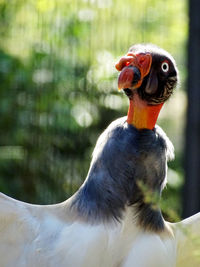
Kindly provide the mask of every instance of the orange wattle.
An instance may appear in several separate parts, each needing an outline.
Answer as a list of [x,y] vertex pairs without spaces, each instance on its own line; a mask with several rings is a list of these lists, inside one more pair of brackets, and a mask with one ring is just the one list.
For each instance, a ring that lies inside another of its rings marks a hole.
[[136,92],[133,97],[133,99],[130,99],[130,103],[128,113],[127,120],[128,124],[131,124],[138,129],[148,129],[152,130],[155,126],[159,113],[163,105],[163,103],[156,105],[148,105],[146,101],[142,100]]

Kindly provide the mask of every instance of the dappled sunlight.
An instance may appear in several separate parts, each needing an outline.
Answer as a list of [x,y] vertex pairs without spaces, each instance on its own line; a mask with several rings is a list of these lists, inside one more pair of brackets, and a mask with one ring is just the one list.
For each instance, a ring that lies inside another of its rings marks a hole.
[[[187,72],[185,51],[188,27],[187,8],[186,1],[170,1],[90,0],[75,1],[69,0],[50,0],[24,1],[18,0],[8,1],[0,0],[0,32],[1,36],[0,51],[0,79],[1,85],[0,96],[1,100],[0,111],[1,118],[0,123],[1,130],[0,135],[0,166],[0,190],[8,194],[25,201],[40,203],[50,203],[62,200],[73,193],[80,183],[85,178],[89,165],[91,153],[97,138],[106,126],[116,118],[127,115],[128,105],[128,99],[122,92],[118,92],[117,83],[118,73],[115,68],[115,64],[121,56],[126,54],[130,46],[135,43],[146,42],[154,43],[169,51],[175,58],[181,73],[181,86],[164,106],[161,112],[158,124],[162,126],[174,144],[176,153],[176,160],[170,165],[169,176],[169,182],[167,187],[169,199],[173,198],[178,195],[176,203],[171,202],[171,208],[175,213],[179,213],[181,209],[180,194],[184,173],[182,163],[185,117],[185,113],[187,102],[185,91],[185,81]],[[1,156],[5,151],[5,158]]]

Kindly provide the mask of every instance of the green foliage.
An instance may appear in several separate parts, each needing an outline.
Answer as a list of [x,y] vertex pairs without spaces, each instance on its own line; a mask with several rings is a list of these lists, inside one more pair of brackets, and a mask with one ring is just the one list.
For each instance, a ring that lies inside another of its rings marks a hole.
[[[0,0],[0,142],[0,190],[16,198],[26,201],[37,203],[51,203],[63,200],[70,196],[79,186],[85,177],[89,166],[91,152],[97,137],[108,124],[116,118],[125,115],[127,110],[127,99],[117,92],[117,73],[114,67],[114,63],[121,55],[126,53],[130,44],[142,42],[151,42],[163,47],[174,55],[181,71],[182,80],[184,80],[185,67],[185,46],[187,35],[186,1],[180,0],[175,2],[171,0],[167,1],[95,0],[50,0],[14,0],[10,1]],[[160,122],[178,147],[177,154],[177,159],[172,167],[179,180],[183,180],[181,156],[183,151],[182,143],[178,139],[183,134],[185,106],[176,112],[181,122],[176,134],[173,130],[176,125],[173,114],[170,118],[167,111],[161,114]],[[169,186],[167,196],[173,209],[180,214],[180,197],[181,183],[174,187],[173,181]],[[172,114],[180,95],[184,92],[180,90],[175,95],[171,108]],[[175,204],[171,199],[178,199]]]

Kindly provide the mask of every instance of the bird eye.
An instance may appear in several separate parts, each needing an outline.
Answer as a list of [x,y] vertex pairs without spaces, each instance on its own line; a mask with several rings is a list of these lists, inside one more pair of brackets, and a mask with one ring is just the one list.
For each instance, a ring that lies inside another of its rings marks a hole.
[[168,72],[169,70],[169,64],[165,61],[164,61],[161,66],[162,71],[164,72]]

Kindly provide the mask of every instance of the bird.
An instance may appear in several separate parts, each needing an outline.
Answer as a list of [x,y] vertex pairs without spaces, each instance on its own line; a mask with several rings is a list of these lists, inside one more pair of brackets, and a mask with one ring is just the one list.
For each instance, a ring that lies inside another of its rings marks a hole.
[[191,266],[199,266],[198,260],[193,254],[199,247],[198,242],[191,242],[200,238],[200,213],[177,223],[170,223],[164,220],[159,205],[162,191],[167,182],[167,161],[174,158],[174,147],[165,133],[156,123],[160,111],[164,102],[168,100],[179,81],[178,70],[174,59],[168,52],[152,44],[138,44],[131,47],[126,55],[121,57],[116,64],[116,68],[119,72],[118,85],[119,90],[123,90],[129,99],[129,106],[128,115],[112,122],[99,137],[94,149],[87,177],[77,192],[64,202],[52,205],[35,205],[16,200],[2,193],[0,195],[0,267],[33,267],[37,266],[48,267],[160,267]]

